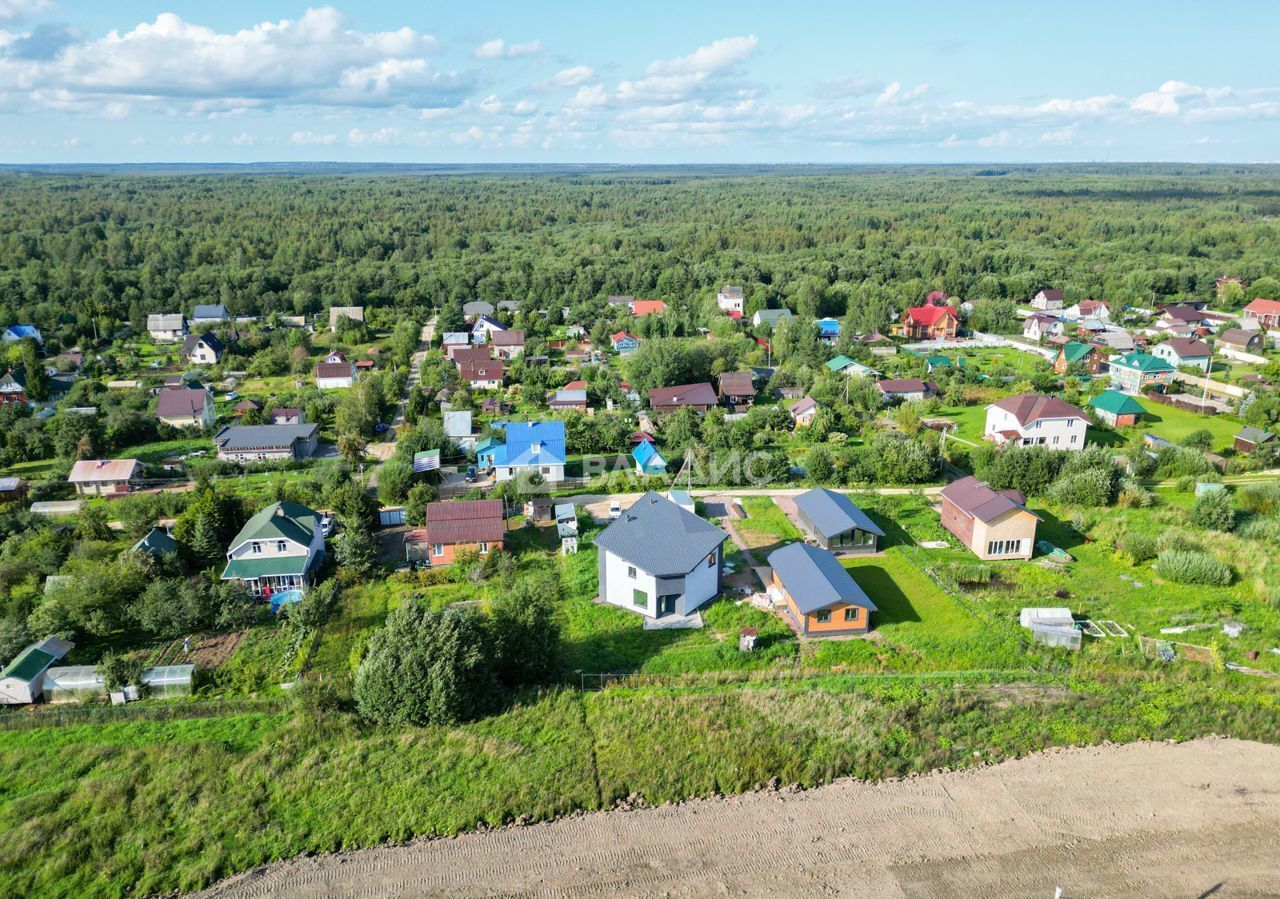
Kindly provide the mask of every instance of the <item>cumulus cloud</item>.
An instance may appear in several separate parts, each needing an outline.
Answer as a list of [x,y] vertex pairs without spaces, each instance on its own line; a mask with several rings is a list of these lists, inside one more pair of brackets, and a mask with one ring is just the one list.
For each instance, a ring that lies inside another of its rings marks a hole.
[[908,103],[921,97],[928,91],[928,83],[922,83],[911,89],[904,90],[900,82],[894,81],[885,87],[873,103],[877,108],[900,103]]
[[319,134],[309,131],[296,131],[291,135],[290,142],[296,145],[332,145],[336,140],[336,135],[331,133],[329,134]]
[[399,142],[400,136],[399,130],[394,127],[385,127],[372,131],[367,131],[357,128],[352,128],[347,135],[347,142],[353,145],[386,145]]
[[612,98],[621,103],[644,103],[682,100],[698,92],[714,86],[717,78],[747,59],[758,45],[758,40],[754,35],[724,38],[698,48],[688,55],[649,63],[641,79],[621,81]]
[[527,43],[507,45],[503,38],[496,38],[480,45],[474,52],[475,59],[485,60],[510,59],[538,54],[542,50],[541,43],[535,40]]
[[232,143],[237,146],[253,146],[256,142],[254,137],[247,132],[243,131],[231,139]]
[[28,36],[44,52],[0,56],[0,82],[18,88],[39,102],[42,92],[61,91],[76,97],[136,97],[168,104],[214,100],[263,105],[322,105],[335,106],[442,105],[460,100],[471,89],[470,79],[455,72],[436,72],[424,57],[438,47],[435,39],[407,27],[385,32],[365,32],[351,28],[342,14],[332,7],[309,9],[298,19],[263,22],[236,32],[222,32],[187,21],[173,13],[164,13],[125,32],[113,30],[97,40],[81,40],[67,30]]
[[538,88],[545,90],[551,90],[573,88],[590,82],[595,76],[595,71],[590,65],[580,65],[562,69],[549,79],[539,83]]
[[514,105],[512,109],[513,114],[522,116],[531,115],[537,111],[539,105],[535,102],[530,100],[521,100]]
[[485,98],[478,104],[478,108],[483,112],[491,115],[499,113],[504,109],[504,105],[500,98],[492,94]]
[[588,109],[604,107],[608,104],[608,94],[601,84],[594,85],[580,88],[572,98],[565,104],[568,109]]

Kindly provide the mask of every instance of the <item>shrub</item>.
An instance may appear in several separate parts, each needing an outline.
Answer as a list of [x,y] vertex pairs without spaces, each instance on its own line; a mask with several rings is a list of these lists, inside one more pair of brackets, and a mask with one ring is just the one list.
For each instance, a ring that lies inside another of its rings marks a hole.
[[1117,505],[1124,508],[1146,508],[1154,504],[1154,494],[1147,490],[1133,478],[1124,478],[1120,484],[1120,488],[1117,498]]
[[555,617],[554,601],[560,591],[558,581],[553,573],[544,572],[519,578],[492,602],[490,627],[493,645],[493,663],[500,680],[508,686],[549,681],[559,670],[560,629]]
[[1207,429],[1199,429],[1188,434],[1180,441],[1180,446],[1201,451],[1207,451],[1211,449],[1213,445],[1213,434]]
[[1160,478],[1169,479],[1205,474],[1211,471],[1212,467],[1200,451],[1184,447],[1168,446],[1158,451],[1156,472]]
[[142,661],[137,658],[133,658],[109,652],[99,661],[95,672],[102,677],[106,689],[110,691],[119,690],[127,686],[140,686],[143,667]]
[[1152,536],[1145,534],[1129,534],[1124,537],[1121,546],[1122,550],[1132,565],[1137,565],[1155,558],[1158,554],[1158,541]]
[[1096,507],[1108,505],[1112,501],[1115,482],[1114,473],[1105,469],[1094,468],[1061,477],[1050,486],[1047,496],[1055,503]]
[[1194,552],[1200,550],[1200,545],[1188,536],[1185,532],[1177,530],[1168,530],[1161,533],[1157,541],[1157,547],[1159,551],[1173,550]]
[[1248,521],[1237,530],[1237,535],[1245,539],[1269,541],[1280,543],[1280,518],[1274,517],[1258,517]]
[[1233,575],[1230,567],[1204,552],[1180,550],[1165,550],[1158,555],[1154,568],[1155,572],[1160,576],[1177,583],[1216,586],[1226,586],[1231,583]]
[[1236,515],[1231,503],[1231,497],[1226,489],[1217,489],[1203,493],[1196,498],[1190,513],[1190,522],[1199,528],[1228,532],[1234,529],[1236,521]]
[[389,615],[385,626],[370,639],[368,651],[355,673],[354,696],[361,715],[382,724],[453,724],[476,717],[482,711],[495,686],[490,664],[490,648],[482,617],[471,608],[451,608],[437,613],[414,602],[405,602]]
[[1280,508],[1280,484],[1259,484],[1244,486],[1237,491],[1237,499],[1241,509],[1246,512],[1261,515],[1274,515]]

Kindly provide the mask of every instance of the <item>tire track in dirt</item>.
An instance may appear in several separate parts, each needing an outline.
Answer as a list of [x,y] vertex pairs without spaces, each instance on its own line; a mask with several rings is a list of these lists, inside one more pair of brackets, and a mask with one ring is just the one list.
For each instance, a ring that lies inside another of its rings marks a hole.
[[1061,885],[1066,896],[1191,896],[1217,888],[1215,895],[1280,895],[1280,746],[1212,738],[1185,744],[1140,744],[1057,751],[985,768],[876,783],[847,780],[807,792],[766,792],[646,809],[585,814],[543,824],[272,864],[225,881],[198,895],[203,899],[442,896],[579,897],[610,895],[694,897],[733,894],[752,896],[897,896],[912,899],[1048,895]]

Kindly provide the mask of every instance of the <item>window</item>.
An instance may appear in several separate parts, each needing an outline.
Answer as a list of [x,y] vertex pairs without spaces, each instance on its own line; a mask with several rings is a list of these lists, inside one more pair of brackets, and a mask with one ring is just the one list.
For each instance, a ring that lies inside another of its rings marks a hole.
[[628,566],[627,574],[629,578],[634,579],[637,577],[637,569],[633,566]]
[[633,604],[634,606],[647,609],[648,605],[648,596],[646,592],[638,589],[633,589]]
[[1069,442],[1074,444],[1075,443],[1077,439],[1077,435],[1072,435],[1070,436],[1070,440]]
[[1053,439],[1053,444],[1056,445],[1060,442],[1060,437],[1058,436],[1054,436]]
[[482,555],[489,553],[489,544],[486,542],[482,542],[478,544],[478,553]]
[[831,612],[827,609],[822,609],[814,613],[815,620],[819,623],[829,623],[831,616]]
[[262,550],[261,545],[257,542],[251,543],[251,550],[253,554],[260,554]]
[[856,607],[846,607],[844,610],[844,620],[847,622],[857,622],[859,618],[859,609]]
[[287,550],[287,542],[284,540],[278,540],[277,543],[277,552],[284,554]]
[[715,552],[711,552],[706,558],[707,567],[709,568],[714,567],[716,558]]
[[440,543],[437,543],[432,545],[431,553],[433,557],[442,557],[444,554],[444,545]]
[[541,467],[541,474],[546,475],[551,475],[551,467]]

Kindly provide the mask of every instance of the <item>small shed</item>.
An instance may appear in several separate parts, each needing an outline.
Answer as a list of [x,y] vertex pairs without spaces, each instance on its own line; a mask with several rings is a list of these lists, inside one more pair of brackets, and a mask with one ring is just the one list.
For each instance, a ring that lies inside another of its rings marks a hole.
[[381,526],[386,527],[402,525],[405,523],[405,508],[401,506],[380,507],[379,514],[379,522]]
[[51,635],[24,648],[0,673],[0,704],[11,705],[33,703],[42,698],[44,677],[52,664],[66,655],[73,647],[73,643]]
[[1268,444],[1275,440],[1275,436],[1271,433],[1252,426],[1246,426],[1234,435],[1234,447],[1237,452],[1245,454],[1251,454],[1264,444]]

